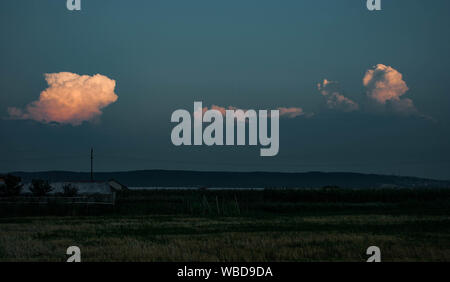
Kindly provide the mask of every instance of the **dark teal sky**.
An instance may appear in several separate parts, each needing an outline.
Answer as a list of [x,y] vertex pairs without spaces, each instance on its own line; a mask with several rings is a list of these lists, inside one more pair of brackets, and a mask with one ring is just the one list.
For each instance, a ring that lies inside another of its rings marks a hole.
[[[66,11],[65,0],[6,0],[0,2],[0,130],[0,171],[28,170],[89,170],[89,147],[94,146],[96,154],[95,168],[100,171],[162,168],[167,169],[295,171],[348,171],[395,174],[450,179],[450,97],[449,93],[450,37],[449,1],[441,0],[382,0],[383,12],[368,12],[364,0],[318,0],[302,1],[244,0],[166,0],[156,1],[82,0],[82,12]],[[247,109],[271,109],[279,107],[299,107],[315,116],[309,118],[281,119],[280,124],[280,154],[272,158],[260,158],[259,147],[230,148],[206,147],[174,147],[170,140],[170,113],[179,108],[192,109],[194,101],[203,101],[205,105],[235,106]],[[62,72],[93,75],[99,73],[116,81],[117,102],[105,108],[98,123],[85,123],[80,126],[43,124],[35,121],[8,119],[8,107],[24,107],[36,99],[47,86],[43,74]],[[410,89],[403,97],[412,99],[419,112],[432,117],[434,121],[415,116],[405,116],[363,110],[351,113],[328,110],[315,85],[325,78],[340,82],[342,94],[364,106],[367,100],[362,80],[366,71],[376,64],[385,64],[399,71]]]

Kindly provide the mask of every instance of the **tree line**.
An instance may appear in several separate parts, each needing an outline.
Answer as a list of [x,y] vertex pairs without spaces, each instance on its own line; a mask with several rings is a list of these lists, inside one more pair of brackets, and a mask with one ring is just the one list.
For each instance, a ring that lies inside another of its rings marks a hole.
[[[0,197],[8,197],[21,196],[22,192],[24,186],[22,182],[20,177],[15,176],[11,174],[9,174],[4,177],[4,184],[0,185]],[[53,191],[54,191],[54,187],[52,187],[48,180],[37,179],[33,179],[31,182],[30,191],[33,196],[46,196]],[[71,197],[75,197],[78,193],[78,188],[71,184],[67,184],[63,186],[62,196]]]

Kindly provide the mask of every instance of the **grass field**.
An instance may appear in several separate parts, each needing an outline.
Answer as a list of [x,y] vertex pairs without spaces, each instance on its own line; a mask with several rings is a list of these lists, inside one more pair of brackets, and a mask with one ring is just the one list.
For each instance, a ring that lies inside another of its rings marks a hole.
[[83,261],[308,261],[365,261],[368,257],[365,253],[368,247],[374,245],[380,247],[383,261],[450,261],[450,226],[449,191],[415,191],[411,190],[395,191],[330,191],[313,190],[309,191],[252,191],[233,192],[227,191],[157,191],[135,192],[122,196],[114,209],[106,213],[85,215],[58,216],[52,215],[9,215],[4,213],[0,219],[0,261],[66,261],[66,248],[75,245],[80,247]]

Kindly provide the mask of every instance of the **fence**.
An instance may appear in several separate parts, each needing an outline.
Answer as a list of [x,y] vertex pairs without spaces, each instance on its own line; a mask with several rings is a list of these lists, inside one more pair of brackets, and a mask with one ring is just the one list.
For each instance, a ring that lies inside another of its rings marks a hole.
[[97,215],[109,214],[113,213],[116,208],[115,201],[115,194],[84,195],[75,197],[49,196],[38,197],[34,196],[2,197],[0,197],[0,218],[4,217],[25,216],[43,216],[47,215],[58,216],[74,216]]
[[39,205],[58,204],[65,205],[78,204],[101,205],[115,205],[115,194],[113,193],[111,194],[100,194],[86,195],[73,197],[51,196],[43,196],[39,197],[35,196],[28,196],[6,197],[0,197],[0,205],[19,205],[24,204],[28,205],[33,204]]

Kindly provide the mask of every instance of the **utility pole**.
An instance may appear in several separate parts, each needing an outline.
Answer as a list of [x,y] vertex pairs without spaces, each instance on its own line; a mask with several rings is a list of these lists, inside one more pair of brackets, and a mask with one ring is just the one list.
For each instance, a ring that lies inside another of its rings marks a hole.
[[93,148],[91,148],[91,182],[95,181],[94,180],[93,175]]

